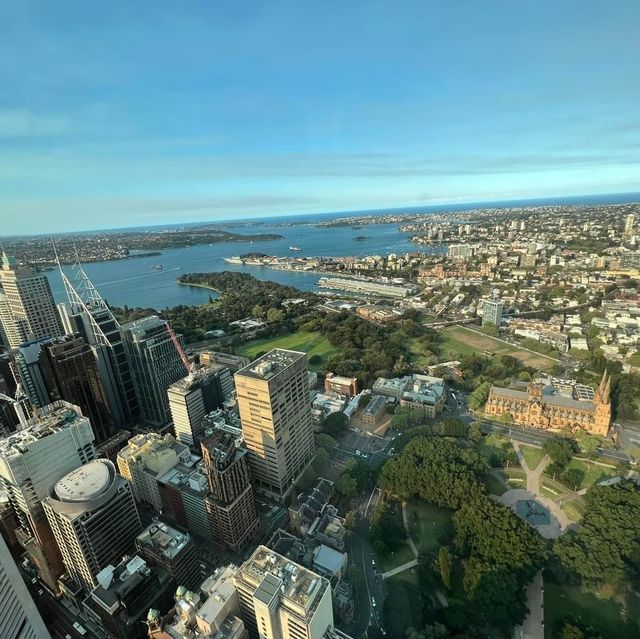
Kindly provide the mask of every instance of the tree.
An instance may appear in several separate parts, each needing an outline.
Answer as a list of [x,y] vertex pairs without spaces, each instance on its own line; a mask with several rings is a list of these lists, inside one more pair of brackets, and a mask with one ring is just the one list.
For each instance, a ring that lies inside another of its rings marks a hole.
[[334,412],[326,416],[321,425],[322,430],[327,434],[333,437],[340,434],[346,429],[347,419],[345,415],[341,412]]
[[263,318],[265,313],[264,308],[261,304],[256,304],[253,308],[251,312],[252,316],[258,319],[262,319]]
[[356,496],[358,492],[357,487],[357,482],[355,478],[347,472],[344,472],[337,481],[336,488],[340,494],[344,497],[348,499],[352,499]]
[[370,403],[371,399],[371,395],[367,393],[368,394],[364,394],[360,395],[360,397],[358,401],[358,408],[362,409],[366,407]]
[[581,581],[586,587],[598,587],[606,581],[615,587],[624,588],[630,586],[637,589],[640,582],[640,538],[637,533],[640,528],[640,491],[632,481],[623,481],[610,487],[597,485],[591,488],[585,497],[586,510],[579,529],[570,531],[555,541],[554,550],[562,566]]
[[313,462],[313,466],[315,471],[318,475],[322,475],[326,470],[330,460],[330,456],[328,452],[323,448],[318,448]]
[[468,436],[471,442],[477,443],[481,440],[483,432],[482,429],[482,425],[480,422],[474,421],[469,426]]
[[564,484],[568,486],[574,490],[578,490],[581,485],[585,475],[584,471],[578,468],[569,468],[560,475],[560,479]]
[[266,314],[267,321],[273,323],[282,321],[284,317],[284,312],[277,308],[269,308]]
[[576,449],[576,444],[574,440],[566,438],[556,437],[545,440],[543,446],[543,450],[558,467],[566,467],[571,460]]
[[325,433],[319,433],[315,435],[315,439],[316,447],[325,449],[327,453],[332,454],[336,451],[337,443],[335,439],[329,435]]
[[562,627],[560,635],[560,639],[586,639],[584,632],[578,627],[572,624],[568,623]]
[[448,550],[445,546],[441,546],[438,552],[437,566],[439,574],[443,584],[448,591],[451,587],[451,577],[452,559]]
[[410,628],[407,634],[407,639],[446,639],[450,636],[446,626],[436,622],[425,627],[421,630],[417,630],[413,628]]
[[310,356],[308,361],[310,365],[315,366],[319,365],[322,361],[322,356],[318,354],[314,354]]

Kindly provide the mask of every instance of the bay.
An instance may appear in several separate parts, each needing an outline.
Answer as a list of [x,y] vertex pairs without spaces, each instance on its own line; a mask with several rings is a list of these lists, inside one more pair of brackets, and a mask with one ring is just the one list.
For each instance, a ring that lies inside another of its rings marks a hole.
[[[177,279],[182,274],[195,272],[242,271],[264,280],[270,280],[306,291],[314,290],[321,275],[272,269],[264,267],[225,263],[224,258],[250,252],[259,252],[280,257],[381,255],[419,251],[430,252],[437,249],[418,247],[410,242],[408,234],[399,233],[397,224],[368,225],[357,229],[349,227],[317,227],[314,223],[283,226],[280,219],[278,224],[261,224],[250,232],[281,234],[283,239],[261,242],[226,242],[188,247],[165,249],[160,256],[133,258],[83,264],[83,268],[103,297],[112,305],[161,309],[181,305],[193,305],[207,302],[210,296],[216,299],[217,293],[206,289],[178,284]],[[53,270],[47,273],[56,302],[67,301],[59,271]],[[301,248],[300,252],[290,252],[289,246]],[[356,241],[357,236],[366,236],[368,240]],[[154,270],[152,266],[162,264],[162,270]],[[71,274],[72,268],[65,265],[64,271]],[[295,220],[286,220],[287,224]]]

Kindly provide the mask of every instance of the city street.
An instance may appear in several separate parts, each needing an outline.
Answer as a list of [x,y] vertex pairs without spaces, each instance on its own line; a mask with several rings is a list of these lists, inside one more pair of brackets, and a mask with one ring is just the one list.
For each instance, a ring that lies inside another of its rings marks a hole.
[[366,636],[367,627],[372,626],[379,628],[383,626],[384,585],[382,577],[375,566],[370,543],[368,518],[375,508],[381,494],[376,487],[371,493],[364,496],[359,505],[359,511],[360,517],[353,532],[350,545],[350,554],[351,560],[363,579],[356,590],[356,599],[354,603],[354,626],[353,635],[355,639]]

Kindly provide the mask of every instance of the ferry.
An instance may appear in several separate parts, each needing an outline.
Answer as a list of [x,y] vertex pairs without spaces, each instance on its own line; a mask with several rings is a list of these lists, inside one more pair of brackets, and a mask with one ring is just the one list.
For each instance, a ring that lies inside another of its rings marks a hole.
[[292,252],[299,252],[302,250],[299,247],[295,246],[290,246],[289,249]]
[[243,264],[244,260],[239,256],[232,256],[230,257],[224,258],[225,263],[236,264]]

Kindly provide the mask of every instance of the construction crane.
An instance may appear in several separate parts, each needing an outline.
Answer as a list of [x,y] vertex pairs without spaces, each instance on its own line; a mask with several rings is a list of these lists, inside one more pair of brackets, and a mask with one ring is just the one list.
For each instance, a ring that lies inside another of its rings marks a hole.
[[184,365],[188,375],[194,372],[195,368],[194,363],[190,362],[177,336],[168,322],[165,322],[166,329],[170,336],[178,354],[182,361]]
[[11,397],[0,393],[0,399],[8,403],[12,404],[18,419],[20,426],[20,430],[27,428],[27,418],[24,409],[20,400]]

